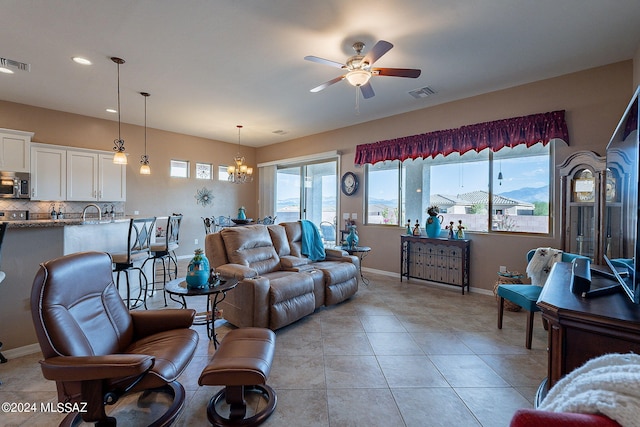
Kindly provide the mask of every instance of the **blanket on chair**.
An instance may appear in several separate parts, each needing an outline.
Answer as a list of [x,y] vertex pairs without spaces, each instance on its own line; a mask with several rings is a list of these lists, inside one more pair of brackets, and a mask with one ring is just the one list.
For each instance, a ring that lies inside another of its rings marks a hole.
[[301,220],[302,231],[301,248],[301,252],[311,260],[315,262],[324,260],[326,256],[323,241],[319,231],[313,222],[306,220]]
[[640,355],[629,353],[627,354],[609,354],[595,358],[568,374],[552,387],[538,409],[547,411],[602,414],[616,421],[623,426],[640,426],[640,420],[638,416],[640,412]]
[[529,262],[526,269],[527,274],[531,279],[532,285],[543,287],[551,269],[554,263],[561,261],[562,255],[562,251],[554,248],[537,248],[533,256]]

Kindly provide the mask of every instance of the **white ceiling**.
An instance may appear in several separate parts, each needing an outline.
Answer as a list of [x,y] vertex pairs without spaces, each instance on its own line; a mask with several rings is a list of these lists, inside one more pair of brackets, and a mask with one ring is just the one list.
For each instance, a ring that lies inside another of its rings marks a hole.
[[[116,66],[109,58],[117,55],[127,62],[120,67],[122,122],[144,124],[144,100],[139,91],[151,92],[147,105],[149,127],[237,143],[237,124],[243,124],[242,145],[261,146],[360,123],[508,87],[632,58],[640,43],[640,0],[323,0],[0,0],[0,57],[31,64],[31,72],[17,71],[12,75],[0,74],[0,99],[112,120],[118,117],[104,110],[116,106]],[[303,60],[309,54],[343,63],[353,52],[351,45],[356,41],[366,42],[365,53],[381,38],[396,45],[374,65],[380,67],[421,68],[423,74],[417,79],[373,76],[374,98],[359,101],[359,113],[356,109],[356,90],[344,80],[316,94],[308,90],[341,74],[340,69]],[[408,92],[428,85],[438,93],[427,98],[415,99]],[[83,56],[94,62],[90,67],[72,63],[71,56]]]

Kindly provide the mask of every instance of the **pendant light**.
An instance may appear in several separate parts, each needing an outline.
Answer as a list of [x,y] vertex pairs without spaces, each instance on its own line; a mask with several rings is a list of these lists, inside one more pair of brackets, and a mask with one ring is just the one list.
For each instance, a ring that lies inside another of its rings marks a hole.
[[120,96],[120,72],[119,74],[120,65],[126,63],[123,59],[115,57],[111,57],[112,61],[117,64],[117,102],[118,124],[118,139],[114,140],[114,146],[113,150],[116,151],[113,159],[113,163],[118,164],[127,164],[127,156],[125,152],[124,140],[121,137],[121,119]]
[[501,164],[502,166],[502,161],[500,161],[500,165],[499,163],[500,168],[498,176],[499,185],[502,185],[503,176],[502,171]]
[[236,157],[234,157],[234,164],[227,167],[228,176],[228,180],[235,183],[240,184],[253,181],[253,168],[248,166],[244,164],[245,158],[240,155],[240,132],[243,126],[241,125],[237,125],[238,131],[238,152]]
[[144,102],[145,107],[144,112],[144,153],[141,157],[140,164],[141,162],[139,173],[142,175],[150,175],[151,173],[149,162],[149,158],[147,154],[147,98],[151,95],[146,92],[139,92],[144,97],[145,103]]

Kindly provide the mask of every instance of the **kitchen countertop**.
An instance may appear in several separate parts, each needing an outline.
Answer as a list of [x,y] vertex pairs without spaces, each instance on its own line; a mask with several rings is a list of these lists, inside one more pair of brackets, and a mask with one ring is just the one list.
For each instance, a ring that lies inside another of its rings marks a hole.
[[107,220],[88,219],[84,221],[80,218],[53,220],[48,219],[44,220],[33,220],[11,221],[7,221],[7,228],[42,228],[57,227],[81,225],[97,225],[124,222],[128,221],[130,219],[121,217],[113,221]]

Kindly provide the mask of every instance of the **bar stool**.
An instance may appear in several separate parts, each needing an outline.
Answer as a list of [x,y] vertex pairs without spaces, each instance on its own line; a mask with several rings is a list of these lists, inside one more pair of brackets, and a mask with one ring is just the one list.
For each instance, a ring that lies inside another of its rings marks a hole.
[[205,234],[210,234],[214,232],[218,231],[217,228],[218,226],[216,222],[216,218],[214,217],[202,217],[202,218],[204,225],[205,230]]
[[[126,252],[112,253],[113,271],[117,273],[116,282],[116,286],[119,291],[120,273],[124,271],[126,278],[126,304],[128,309],[134,309],[139,307],[143,303],[146,309],[146,291],[148,284],[148,280],[142,269],[145,261],[149,258],[150,252],[151,239],[155,226],[156,217],[151,217],[147,218],[135,218],[130,219]],[[138,296],[135,300],[132,307],[130,295],[131,291],[129,273],[132,270],[139,270],[139,282],[140,286]],[[141,267],[136,267],[135,264],[138,260],[143,263]],[[145,292],[144,296],[142,295],[143,289]],[[144,277],[144,285],[142,280]]]
[[[164,296],[165,308],[167,305],[167,299],[164,290],[167,280],[167,274],[171,281],[171,263],[173,263],[174,269],[174,278],[177,278],[177,258],[175,251],[179,246],[179,232],[180,226],[183,216],[180,214],[174,214],[168,217],[166,231],[164,238],[159,242],[151,244],[149,256],[142,265],[142,270],[147,262],[151,259],[152,263],[153,280],[152,283],[152,292],[161,289],[156,289],[155,283],[156,269],[156,261],[162,262],[163,276],[163,285],[162,289]],[[145,287],[145,296],[147,291]]]

